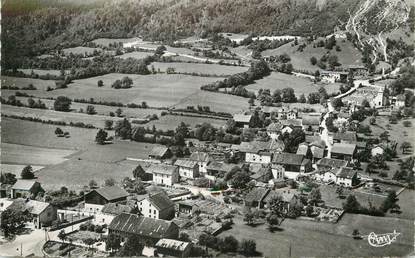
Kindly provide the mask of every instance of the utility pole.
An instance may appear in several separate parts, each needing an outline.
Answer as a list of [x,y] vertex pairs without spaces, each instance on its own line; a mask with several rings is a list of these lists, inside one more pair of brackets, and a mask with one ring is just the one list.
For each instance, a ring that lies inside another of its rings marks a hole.
[[22,244],[21,242],[20,255],[22,257],[23,257],[22,252]]

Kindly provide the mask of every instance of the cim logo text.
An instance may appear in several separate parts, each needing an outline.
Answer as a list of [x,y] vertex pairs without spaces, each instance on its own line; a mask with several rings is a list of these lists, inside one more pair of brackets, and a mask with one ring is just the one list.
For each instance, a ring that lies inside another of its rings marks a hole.
[[384,246],[389,245],[394,242],[395,242],[400,233],[397,233],[396,230],[392,233],[378,234],[371,232],[368,236],[368,242],[371,246],[376,247],[380,247]]

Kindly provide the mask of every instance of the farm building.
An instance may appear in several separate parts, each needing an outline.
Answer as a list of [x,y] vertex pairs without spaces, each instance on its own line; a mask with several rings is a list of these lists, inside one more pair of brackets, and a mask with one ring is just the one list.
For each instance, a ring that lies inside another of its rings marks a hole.
[[329,83],[342,82],[344,82],[343,83],[347,81],[348,74],[347,72],[335,71],[322,71],[321,70],[320,75],[321,80]]
[[251,114],[235,114],[233,117],[234,122],[235,120],[235,126],[241,128],[249,128],[253,117]]
[[342,143],[334,143],[332,147],[331,153],[331,157],[337,159],[341,159],[351,161],[354,157],[355,156],[357,147],[356,144]]
[[155,246],[157,250],[157,253],[163,255],[177,257],[188,257],[190,254],[191,249],[192,245],[191,243],[172,239],[163,238],[158,241]]
[[171,186],[174,184],[179,182],[179,171],[177,166],[170,165],[164,164],[150,164],[149,166],[145,168],[145,169],[147,173],[151,173],[153,176],[153,181],[154,183],[164,185]]
[[293,179],[297,177],[298,173],[304,173],[309,172],[313,169],[312,168],[311,160],[307,159],[302,155],[295,154],[289,153],[281,153],[279,154],[275,154],[272,161],[275,164],[281,165],[284,167],[285,171],[285,175],[289,178]]
[[351,168],[343,167],[342,169],[341,167],[336,175],[337,179],[335,184],[339,185],[347,187],[351,187],[357,184],[358,181],[357,176],[357,171]]
[[174,204],[164,192],[160,192],[153,194],[149,194],[148,197],[143,199],[138,202],[138,207],[141,214],[145,217],[151,218],[168,220],[173,218],[175,211]]
[[173,164],[176,166],[178,166],[179,170],[179,174],[181,178],[188,178],[193,179],[199,177],[199,165],[197,161],[195,161],[188,159],[179,159]]
[[323,169],[327,169],[344,167],[348,166],[349,162],[345,160],[330,158],[322,158],[316,163],[319,170]]
[[11,197],[14,198],[28,198],[34,196],[36,196],[39,192],[43,192],[44,191],[41,186],[40,183],[34,180],[30,180],[20,179],[21,180],[17,180],[15,184],[11,187]]
[[150,159],[167,159],[171,157],[172,155],[171,151],[168,147],[162,146],[156,146],[150,151],[149,156]]
[[303,130],[311,132],[319,132],[320,126],[320,116],[312,115],[304,115],[302,118],[302,126]]
[[106,204],[105,204],[100,212],[94,214],[94,223],[103,225],[104,224],[110,224],[114,217],[122,213],[131,213],[133,209],[131,206],[123,204],[117,203],[108,203]]
[[115,186],[109,186],[95,189],[85,195],[84,199],[85,201],[85,206],[84,208],[86,212],[95,212],[93,213],[101,212],[105,204],[112,203],[121,202],[126,201],[129,194],[123,189],[119,187]]
[[210,162],[210,158],[209,153],[196,151],[197,152],[193,152],[190,156],[189,159],[195,161],[199,164],[199,173],[205,174],[207,173],[207,169],[206,168],[209,162]]
[[283,125],[279,122],[274,122],[270,124],[269,124],[266,129],[267,129],[267,133],[270,138],[275,140],[278,139],[278,138],[281,133],[282,128],[283,130]]
[[36,228],[40,228],[43,226],[50,226],[53,221],[57,219],[57,209],[52,205],[48,203],[34,200],[20,199],[16,199],[7,209],[13,210],[20,211],[27,214],[31,216],[32,222]]
[[135,214],[121,213],[120,215],[116,216],[108,226],[109,233],[121,237],[121,240],[124,241],[129,237],[133,235],[143,239],[144,240],[149,243],[155,244],[159,239],[166,238],[177,239],[179,234],[179,228],[175,223],[168,221],[140,216]]

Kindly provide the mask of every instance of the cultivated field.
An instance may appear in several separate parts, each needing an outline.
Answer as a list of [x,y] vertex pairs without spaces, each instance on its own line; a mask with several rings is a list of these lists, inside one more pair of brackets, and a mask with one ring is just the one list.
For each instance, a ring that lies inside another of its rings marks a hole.
[[69,48],[63,49],[63,51],[65,55],[69,55],[70,53],[75,54],[86,54],[88,55],[93,54],[94,50],[101,51],[103,50],[99,48],[81,47],[80,45],[79,47]]
[[[275,56],[280,55],[286,53],[291,57],[291,62],[296,70],[304,70],[308,71],[313,72],[317,70],[321,70],[317,65],[313,66],[310,62],[310,58],[314,56],[319,59],[329,51],[323,47],[318,47],[314,48],[312,44],[317,43],[319,39],[307,45],[302,52],[298,51],[297,52],[298,46],[294,46],[290,43],[282,46],[276,49],[266,50],[262,52],[262,56]],[[358,65],[362,64],[361,60],[362,56],[359,50],[354,47],[352,43],[346,40],[337,39],[337,45],[341,46],[341,51],[338,52],[334,49],[330,51],[330,53],[338,56],[338,61],[343,67],[347,67],[349,65]],[[299,46],[304,42],[299,39]]]
[[102,128],[104,127],[105,120],[110,120],[117,121],[122,118],[99,115],[89,115],[84,113],[64,112],[60,112],[52,110],[36,109],[23,107],[19,107],[7,105],[2,105],[2,113],[8,115],[12,115],[22,117],[35,117],[43,120],[62,121],[67,123],[72,122],[82,122],[82,123],[94,125],[95,127]]
[[105,179],[112,178],[119,182],[126,177],[131,177],[133,169],[138,165],[135,162],[125,161],[126,157],[146,158],[148,153],[155,145],[150,144],[124,141],[118,141],[113,144],[105,145],[90,145],[86,151],[77,153],[69,160],[59,164],[47,167],[41,170],[36,174],[44,189],[57,189],[64,185],[70,185],[73,190],[81,190],[89,181],[93,179],[100,185],[104,183]]
[[157,129],[168,130],[175,130],[180,123],[183,122],[188,125],[193,129],[196,125],[204,123],[208,123],[215,127],[220,127],[222,126],[227,122],[224,120],[208,118],[193,117],[183,116],[166,115],[157,120],[154,120],[143,126],[148,126],[153,127],[151,126],[155,125]]
[[45,80],[28,78],[24,78],[5,76],[1,76],[1,85],[4,86],[15,86],[20,88],[25,87],[26,87],[30,84],[34,84],[32,85],[37,88],[37,91],[27,91],[29,95],[31,92],[44,91],[49,87],[54,88],[56,87],[55,82],[54,80]]
[[153,52],[144,52],[134,51],[132,52],[127,53],[117,56],[118,57],[123,59],[132,58],[139,59],[143,59],[154,54]]
[[57,149],[45,148],[23,145],[5,143],[1,143],[1,153],[2,163],[8,164],[12,164],[41,165],[41,166],[61,163],[67,159],[64,158],[74,153],[74,150]]
[[160,71],[165,72],[169,68],[173,68],[176,72],[181,73],[191,73],[206,74],[222,76],[226,76],[249,70],[248,67],[236,66],[230,66],[215,64],[200,64],[175,62],[169,63],[155,62],[148,66],[149,68],[153,65],[157,72],[160,68]]
[[246,89],[257,92],[260,89],[270,89],[271,93],[277,89],[281,90],[284,88],[289,87],[293,88],[296,95],[298,98],[302,93],[307,97],[309,93],[313,92],[317,92],[320,87],[323,86],[329,94],[335,92],[339,91],[339,84],[330,84],[314,83],[308,79],[291,75],[275,72],[273,72],[268,76],[256,81],[256,83],[246,86]]
[[[65,126],[58,126],[39,123],[10,118],[2,117],[1,122],[1,139],[2,143],[8,143],[48,148],[65,149],[72,149],[76,150],[83,149],[90,145],[95,145],[95,136],[97,132],[97,129],[88,129]],[[58,137],[54,134],[56,127],[60,127],[64,131],[70,133],[70,138]],[[111,131],[108,133],[111,135]]]
[[[326,223],[322,223],[311,221],[286,219],[280,226],[281,230],[277,230],[270,232],[267,225],[260,225],[254,228],[245,224],[240,217],[234,218],[235,225],[231,229],[220,234],[221,237],[232,235],[240,240],[245,239],[251,239],[256,241],[258,251],[262,253],[265,257],[289,257],[291,247],[291,257],[330,257],[339,255],[338,250],[342,250],[342,256],[357,256],[361,257],[378,256],[382,256],[386,253],[392,256],[403,256],[408,254],[413,251],[414,232],[413,227],[413,222],[409,220],[351,214],[345,214],[337,224]],[[362,235],[367,235],[373,231],[377,234],[388,233],[395,231],[401,233],[395,242],[382,248],[373,247],[368,244],[367,238],[360,240],[354,240],[351,235],[354,229],[358,229]],[[331,246],[336,246],[336,248],[327,248]]]
[[[18,69],[18,71],[20,71],[24,73],[24,74],[31,75],[32,71],[34,72],[32,73],[39,75],[39,76],[46,75],[51,75],[60,76],[61,72],[60,70],[51,70],[33,69]],[[65,74],[67,74],[71,71],[69,70],[65,70]]]

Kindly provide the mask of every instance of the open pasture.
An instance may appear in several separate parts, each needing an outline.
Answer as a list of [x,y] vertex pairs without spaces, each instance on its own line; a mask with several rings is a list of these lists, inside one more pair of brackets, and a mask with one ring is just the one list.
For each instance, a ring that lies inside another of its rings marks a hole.
[[94,48],[86,47],[78,46],[80,47],[69,48],[63,49],[63,53],[66,55],[69,55],[71,53],[77,55],[81,54],[84,55],[84,54],[91,55],[95,50],[98,51],[102,51],[102,49],[100,48]]
[[[337,45],[341,47],[341,51],[336,51],[333,47],[333,50],[329,50],[322,47],[313,47],[313,44],[317,44],[317,43],[321,38],[320,38],[307,45],[302,52],[298,51],[297,52],[298,46],[294,46],[290,43],[282,46],[278,48],[266,50],[262,52],[262,56],[277,56],[285,53],[289,55],[294,69],[300,70],[304,70],[308,71],[313,72],[317,70],[322,70],[316,65],[311,65],[310,58],[314,56],[319,60],[325,53],[329,52],[334,55],[338,55],[338,60],[341,65],[347,68],[348,65],[360,65],[363,63],[361,61],[362,55],[359,50],[356,49],[351,42],[341,39],[337,39]],[[306,41],[304,40],[299,40],[299,46]]]
[[130,52],[117,56],[119,58],[126,59],[128,58],[143,59],[154,54],[153,52],[146,52],[132,51],[134,52]]
[[35,91],[31,90],[26,92],[31,95],[31,92],[44,91],[49,87],[54,88],[56,87],[55,82],[54,80],[45,80],[39,79],[25,78],[6,76],[1,76],[1,85],[4,86],[15,86],[20,88],[25,87],[26,87],[30,84],[34,84],[32,85],[38,89]]
[[260,89],[270,89],[271,93],[277,89],[281,89],[289,87],[293,88],[296,95],[298,98],[301,94],[305,94],[305,96],[312,92],[317,92],[320,87],[323,86],[329,94],[335,92],[339,91],[339,84],[317,84],[306,78],[296,76],[277,72],[273,72],[268,76],[256,81],[256,83],[246,86],[246,89],[257,92]]
[[35,117],[43,120],[62,121],[67,123],[74,122],[81,122],[87,124],[91,124],[99,128],[103,128],[104,126],[105,120],[111,120],[116,121],[122,118],[99,115],[89,115],[84,113],[64,112],[60,112],[52,110],[36,109],[23,107],[19,107],[7,105],[2,105],[2,113],[8,115],[13,115],[21,117]]
[[187,55],[186,56],[180,55],[174,55],[168,54],[164,56],[166,56],[170,57],[173,61],[180,62],[199,63],[206,63],[206,61],[212,62],[213,63],[217,63],[222,62],[227,64],[238,65],[238,60],[234,59],[216,59],[203,57],[199,57]]
[[157,129],[168,130],[175,130],[180,123],[183,122],[187,125],[189,125],[193,129],[196,125],[204,123],[208,123],[215,127],[220,127],[222,126],[227,122],[224,120],[210,118],[192,117],[186,116],[166,115],[159,118],[161,119],[151,121],[151,122],[144,126],[148,126],[152,127],[154,125]]
[[5,143],[1,143],[1,151],[2,163],[11,164],[41,165],[59,164],[67,159],[64,158],[74,153],[74,150],[57,149],[38,147],[24,145]]
[[[52,70],[34,69],[18,69],[18,71],[20,71],[24,73],[24,74],[31,75],[33,70],[33,73],[39,75],[39,76],[50,75],[59,76],[61,75],[61,71],[59,70]],[[65,70],[65,74],[69,74],[70,70]]]
[[99,45],[107,47],[110,45],[108,44],[119,43],[128,43],[135,42],[141,39],[136,37],[134,38],[118,38],[114,39],[106,38],[99,38],[92,41],[98,45]]
[[[11,173],[15,175],[16,175],[17,178],[19,178],[24,167],[28,166],[27,165],[13,164],[7,164],[1,163],[0,165],[0,169],[1,173]],[[45,166],[31,165],[32,168],[34,172],[39,170],[43,168]]]
[[175,62],[167,63],[159,62],[155,62],[148,66],[149,68],[153,65],[157,72],[159,70],[166,73],[167,68],[174,68],[175,72],[182,73],[188,73],[207,74],[221,76],[226,76],[246,71],[248,70],[248,67],[236,66],[231,66],[215,64],[199,64],[189,63]]
[[[94,145],[97,143],[94,142],[97,129],[89,129],[66,126],[59,126],[46,124],[15,119],[4,117],[1,118],[1,139],[2,143],[8,143],[40,147],[49,148],[73,149],[76,150],[83,149],[90,145]],[[69,132],[70,136],[69,138],[62,137],[58,137],[54,134],[57,127],[59,127],[65,132]],[[109,135],[113,134],[110,130]]]

